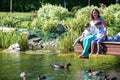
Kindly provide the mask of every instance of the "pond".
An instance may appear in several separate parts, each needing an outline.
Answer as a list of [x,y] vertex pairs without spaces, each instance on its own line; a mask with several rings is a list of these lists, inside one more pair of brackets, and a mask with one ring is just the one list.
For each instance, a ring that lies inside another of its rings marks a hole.
[[[27,54],[25,53],[19,54],[15,53],[17,54],[0,53],[0,80],[22,80],[21,76],[20,78],[20,73],[23,72],[27,73],[26,74],[26,80],[38,80],[38,76],[39,74],[47,76],[48,77],[44,80],[94,80],[93,77],[90,77],[85,74],[84,73],[89,69],[93,70],[93,71],[97,70],[101,70],[104,73],[108,75],[117,77],[118,80],[120,80],[120,56],[101,55],[97,56],[95,55],[91,55],[89,59],[79,59],[77,56],[79,55],[75,53],[49,53],[37,54],[34,52],[31,54]],[[66,69],[56,70],[51,67],[50,64],[54,64],[56,63],[65,65],[70,62],[73,65],[69,67],[69,70]]]

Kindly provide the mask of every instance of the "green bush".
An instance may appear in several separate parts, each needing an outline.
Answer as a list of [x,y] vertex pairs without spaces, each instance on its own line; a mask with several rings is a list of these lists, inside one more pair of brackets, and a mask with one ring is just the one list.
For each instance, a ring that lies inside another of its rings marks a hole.
[[115,13],[115,20],[116,18],[115,22],[119,25],[120,25],[120,11],[119,11]]
[[107,7],[104,11],[105,12],[111,13],[114,14],[118,12],[119,10],[120,12],[120,4],[115,4],[113,5],[112,3],[111,5]]
[[60,6],[59,6],[48,4],[44,5],[42,5],[42,6],[38,11],[38,17],[34,19],[31,25],[32,25],[34,29],[40,29],[44,31],[45,32],[47,33],[45,34],[54,33],[58,32],[57,24],[61,22],[61,21],[67,19],[65,18],[71,17],[70,13],[67,9]]
[[115,18],[114,14],[113,14],[106,12],[102,14],[102,16],[105,20],[107,25],[107,27],[112,27],[113,24],[115,24]]
[[2,16],[0,19],[0,25],[3,26],[10,27],[14,27],[19,25],[21,21],[16,19],[16,18],[9,16]]
[[57,24],[60,22],[56,20],[48,20],[50,21],[45,20],[42,25],[42,30],[46,32],[47,33],[57,33],[58,31]]
[[63,6],[59,6],[48,4],[44,5],[41,6],[43,7],[38,10],[38,17],[42,20],[47,20],[51,19],[56,20],[63,20],[69,17],[70,17],[70,15],[69,11],[65,8],[61,7]]
[[29,30],[30,27],[30,23],[31,25],[32,18],[28,16],[26,17],[16,17],[15,15],[15,18],[12,14],[11,16],[3,15],[5,16],[1,16],[0,19],[0,26],[12,27],[17,28],[28,28]]
[[21,28],[32,29],[34,28],[31,26],[31,21],[22,21],[21,24]]
[[38,18],[35,18],[32,23],[31,25],[33,29],[39,29],[44,31],[45,33],[46,31],[46,34],[50,33],[54,33],[58,32],[57,24],[60,22],[57,20],[45,20],[43,21]]
[[42,29],[43,21],[38,17],[36,18],[34,18],[31,24],[33,30],[34,29]]
[[[80,17],[83,16],[84,17],[85,16],[88,17],[89,20],[89,17],[90,17],[90,13],[93,8],[97,8],[98,9],[98,7],[92,5],[92,6],[87,6],[87,7],[85,7],[78,10],[75,15],[76,15],[76,17]],[[83,15],[85,15],[83,16]]]
[[120,22],[119,24],[120,20],[120,16],[119,18],[120,14],[120,5],[118,4],[113,5],[113,4],[107,7],[108,8],[103,9],[103,13],[102,16],[105,20],[108,28],[108,35],[112,36],[110,35],[116,35],[116,32],[117,34],[120,30],[119,26],[120,28]]
[[73,37],[72,39],[73,35],[71,33],[67,32],[68,33],[64,33],[59,39],[59,43],[57,47],[60,51],[65,52],[73,51],[73,45],[72,47],[73,41]]

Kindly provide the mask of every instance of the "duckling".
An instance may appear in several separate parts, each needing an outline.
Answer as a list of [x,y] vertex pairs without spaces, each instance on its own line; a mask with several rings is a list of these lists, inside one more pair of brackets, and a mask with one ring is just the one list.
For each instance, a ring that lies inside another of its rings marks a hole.
[[39,75],[38,78],[38,80],[42,80],[46,79],[46,76]]
[[101,76],[103,72],[101,71],[93,71],[93,73],[91,69],[88,70],[89,76]]
[[69,66],[71,66],[71,63],[67,63],[69,64],[66,64],[66,66],[59,64],[50,64],[53,68],[62,69],[67,68],[65,69],[69,69]]
[[26,80],[26,73],[25,72],[21,72],[20,74],[20,78],[21,77],[24,79],[22,80]]

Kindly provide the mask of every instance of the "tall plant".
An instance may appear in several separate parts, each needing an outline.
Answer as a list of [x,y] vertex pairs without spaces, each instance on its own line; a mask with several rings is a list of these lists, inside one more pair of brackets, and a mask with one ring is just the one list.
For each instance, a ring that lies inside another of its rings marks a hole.
[[26,49],[27,49],[28,38],[27,35],[24,34],[19,32],[0,32],[0,48],[7,48],[11,45],[15,43],[19,43],[21,47],[21,49],[25,50]]

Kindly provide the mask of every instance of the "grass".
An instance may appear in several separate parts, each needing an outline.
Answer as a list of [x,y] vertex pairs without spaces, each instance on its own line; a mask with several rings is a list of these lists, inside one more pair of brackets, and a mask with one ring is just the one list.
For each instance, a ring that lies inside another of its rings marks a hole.
[[32,16],[33,13],[31,12],[12,12],[14,13],[8,12],[0,12],[0,16],[13,16],[17,18],[20,17],[27,17]]

